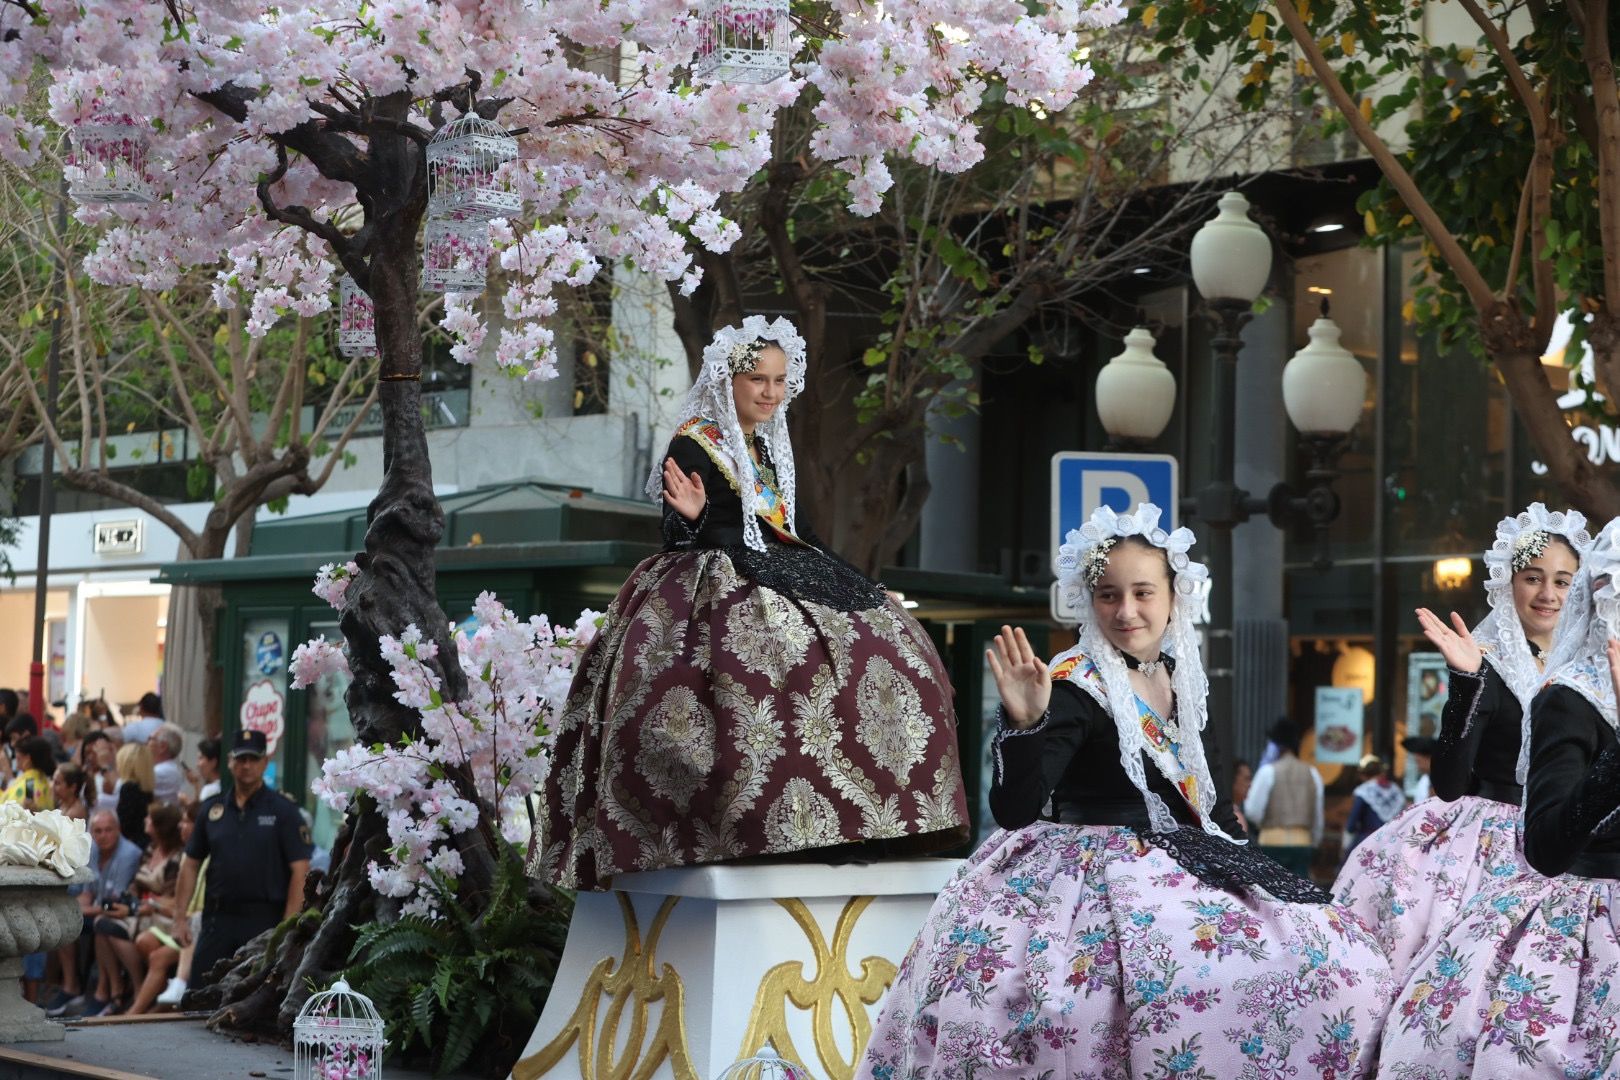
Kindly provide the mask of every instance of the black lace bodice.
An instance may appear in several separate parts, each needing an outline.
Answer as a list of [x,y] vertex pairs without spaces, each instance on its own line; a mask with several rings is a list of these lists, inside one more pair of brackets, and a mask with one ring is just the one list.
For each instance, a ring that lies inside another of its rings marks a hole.
[[[1237,892],[1257,885],[1281,900],[1292,902],[1328,902],[1328,893],[1291,873],[1250,844],[1235,844],[1204,831],[1176,788],[1149,762],[1145,762],[1147,781],[1183,827],[1169,832],[1151,830],[1144,800],[1120,762],[1118,734],[1113,717],[1091,697],[1069,682],[1056,682],[1047,714],[1038,725],[1021,731],[1003,726],[994,748],[995,768],[989,806],[1001,827],[1016,830],[1041,819],[1076,823],[1129,825],[1172,856],[1179,865],[1209,885]],[[1211,817],[1228,835],[1241,840],[1246,835],[1233,812],[1223,753],[1206,740],[1205,753],[1217,786]]]
[[[802,521],[796,523],[799,543],[785,539],[763,523],[760,528],[768,550],[760,552],[745,545],[742,502],[735,488],[707,452],[690,436],[676,436],[667,452],[685,474],[699,474],[708,500],[698,521],[689,522],[665,503],[663,523],[665,551],[724,550],[742,577],[794,599],[809,601],[846,612],[872,609],[887,602],[883,588],[826,548]],[[763,460],[768,471],[772,468],[767,455]],[[762,455],[766,453],[763,441],[757,446]]]
[[1518,699],[1488,661],[1477,674],[1451,670],[1448,697],[1442,715],[1441,728],[1431,767],[1431,781],[1435,795],[1448,801],[1480,792],[1482,782],[1503,787],[1516,784],[1516,772],[1521,743],[1522,709]]

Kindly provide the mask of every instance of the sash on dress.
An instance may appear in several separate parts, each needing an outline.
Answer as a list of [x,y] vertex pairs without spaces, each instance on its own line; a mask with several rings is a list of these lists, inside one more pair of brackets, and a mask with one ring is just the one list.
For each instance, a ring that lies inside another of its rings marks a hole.
[[[1139,723],[1149,748],[1147,753],[1160,773],[1175,786],[1195,821],[1201,826],[1203,821],[1199,802],[1196,777],[1185,766],[1181,758],[1182,744],[1165,729],[1163,719],[1139,695],[1135,695]],[[1101,674],[1095,662],[1084,654],[1076,654],[1056,665],[1050,672],[1051,681],[1066,680],[1075,682],[1086,681],[1105,693]]]
[[[763,474],[758,463],[750,453],[748,459],[754,491],[758,499],[756,515],[783,540],[792,543],[804,543],[789,528],[786,504],[776,487]],[[708,418],[698,417],[688,421],[678,430],[677,435],[692,437],[704,450],[739,494],[742,490],[733,463],[723,449],[724,436],[719,424]]]

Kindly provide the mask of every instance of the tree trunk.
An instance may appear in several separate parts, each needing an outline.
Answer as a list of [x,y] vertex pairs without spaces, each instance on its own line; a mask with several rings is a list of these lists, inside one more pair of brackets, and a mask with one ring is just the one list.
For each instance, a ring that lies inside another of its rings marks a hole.
[[[399,636],[413,624],[440,647],[436,667],[446,700],[462,698],[467,690],[436,594],[435,552],[443,532],[444,514],[434,494],[421,402],[421,338],[416,322],[418,269],[417,234],[425,210],[426,188],[422,150],[407,139],[374,137],[371,143],[381,196],[368,207],[370,239],[366,252],[381,360],[379,401],[383,420],[383,483],[369,507],[365,550],[357,558],[361,573],[347,591],[341,624],[348,646],[353,679],[346,697],[358,744],[391,743],[420,729],[420,715],[395,700],[390,668],[379,652],[381,635]],[[233,958],[233,971],[209,1002],[216,1010],[208,1023],[218,1031],[288,1037],[291,1021],[308,997],[347,962],[354,938],[353,927],[375,903],[366,868],[386,844],[386,825],[367,799],[345,824],[345,851],[334,854],[335,873],[310,894],[321,907],[319,927],[306,936],[287,933],[268,982],[241,976],[254,964],[246,949]],[[491,853],[468,862],[467,899],[473,904],[489,883],[476,879],[494,865]],[[404,112],[409,103],[400,94],[379,101],[378,112]]]
[[1482,319],[1482,338],[1503,380],[1512,404],[1548,470],[1550,478],[1571,504],[1592,519],[1594,532],[1611,519],[1620,516],[1620,489],[1588,458],[1584,450],[1570,437],[1570,430],[1540,361],[1540,352],[1529,329],[1524,327],[1516,313],[1504,308]]
[[892,439],[877,443],[857,492],[857,509],[840,550],[843,557],[876,579],[884,566],[892,565],[917,525],[930,488],[926,465],[927,427],[921,422],[903,427]]

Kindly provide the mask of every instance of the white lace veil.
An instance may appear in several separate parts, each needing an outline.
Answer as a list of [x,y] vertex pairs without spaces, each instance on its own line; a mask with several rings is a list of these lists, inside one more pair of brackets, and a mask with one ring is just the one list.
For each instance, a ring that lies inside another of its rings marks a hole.
[[[787,407],[806,385],[806,345],[791,322],[781,317],[772,320],[758,315],[746,317],[740,327],[721,328],[704,351],[702,369],[687,395],[676,420],[677,430],[693,418],[706,418],[717,422],[724,436],[719,452],[741,499],[746,545],[761,552],[766,548],[758,517],[759,499],[750,480],[752,466],[733,398],[733,353],[757,342],[772,342],[781,348],[788,358],[784,399],[769,421],[759,426],[755,434],[765,442],[775,472],[790,531],[794,530],[796,507],[796,473],[787,420]],[[644,491],[655,501],[662,501],[664,456],[660,454],[654,462]]]
[[[1614,519],[1602,529],[1585,558],[1580,579],[1583,585],[1583,632],[1558,648],[1548,669],[1553,671],[1550,683],[1568,686],[1578,692],[1594,706],[1610,725],[1620,728],[1615,695],[1606,655],[1607,641],[1612,636],[1620,636],[1620,581],[1620,519]],[[1527,733],[1521,756],[1519,779],[1522,784],[1527,776],[1529,738]],[[1566,606],[1574,601],[1574,588]]]
[[1495,543],[1483,554],[1487,572],[1485,587],[1490,612],[1472,631],[1486,658],[1521,705],[1521,736],[1518,774],[1521,784],[1527,771],[1532,700],[1554,670],[1554,658],[1565,643],[1583,641],[1590,607],[1585,575],[1578,572],[1568,594],[1544,668],[1537,667],[1513,599],[1512,582],[1518,562],[1520,568],[1544,549],[1548,537],[1559,537],[1568,542],[1579,560],[1584,561],[1592,543],[1585,516],[1575,510],[1548,511],[1544,504],[1537,501],[1515,516],[1502,519],[1497,526]]
[[1161,798],[1148,787],[1143,753],[1150,749],[1144,736],[1126,664],[1092,615],[1092,587],[1087,575],[1088,566],[1107,558],[1107,541],[1135,535],[1164,551],[1173,575],[1175,597],[1160,650],[1175,660],[1172,685],[1176,700],[1177,724],[1185,736],[1182,742],[1183,766],[1195,781],[1203,831],[1237,843],[1212,820],[1215,790],[1200,735],[1208,721],[1208,683],[1202,663],[1193,615],[1200,609],[1202,588],[1209,576],[1206,566],[1190,560],[1188,553],[1196,538],[1186,527],[1168,533],[1160,527],[1161,509],[1145,502],[1123,516],[1106,507],[1098,509],[1081,529],[1070,531],[1053,564],[1060,588],[1072,610],[1080,613],[1080,639],[1076,647],[1051,660],[1054,667],[1075,654],[1083,654],[1097,665],[1104,686],[1100,689],[1088,678],[1073,682],[1106,709],[1116,722],[1122,767],[1145,799],[1153,829],[1170,832],[1180,826]]

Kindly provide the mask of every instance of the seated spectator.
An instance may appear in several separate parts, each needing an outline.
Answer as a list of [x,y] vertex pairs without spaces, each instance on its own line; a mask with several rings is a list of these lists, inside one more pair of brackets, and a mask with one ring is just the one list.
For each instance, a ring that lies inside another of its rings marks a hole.
[[80,764],[88,779],[86,797],[92,811],[103,810],[116,813],[117,790],[116,753],[118,748],[103,730],[88,734],[81,746]]
[[175,804],[179,802],[184,776],[179,757],[184,747],[184,734],[177,725],[165,722],[151,735],[146,744],[153,762],[154,784],[154,796],[159,803]]
[[58,995],[46,1004],[47,1014],[54,1017],[68,1015],[98,1015],[108,1007],[111,995],[85,996],[81,990],[84,965],[80,959],[81,946],[88,952],[93,946],[95,919],[103,913],[106,905],[127,892],[141,863],[141,849],[122,836],[116,816],[110,811],[96,811],[91,817],[89,830],[92,841],[90,868],[95,876],[93,883],[68,887],[69,893],[76,896],[83,918],[83,931],[78,940],[63,945],[58,951],[62,969],[62,987]]
[[142,696],[137,706],[137,718],[123,725],[124,736],[126,743],[146,743],[161,726],[164,720],[161,698],[156,693],[148,692]]
[[199,741],[195,773],[192,782],[201,784],[197,791],[196,801],[199,803],[221,791],[220,753],[221,749],[221,739],[212,737],[206,737]]
[[116,759],[118,781],[117,798],[117,816],[124,836],[139,845],[144,845],[148,839],[145,824],[147,812],[153,801],[155,784],[150,752],[144,744],[129,744],[119,749]]
[[82,768],[75,763],[59,763],[51,780],[53,798],[57,808],[70,818],[88,820],[89,810],[85,795],[88,779]]
[[55,809],[55,803],[51,782],[57,764],[54,751],[47,740],[37,735],[22,740],[17,747],[19,773],[0,798],[4,801],[19,803],[31,811]]
[[118,722],[107,702],[102,698],[97,698],[90,702],[90,713],[93,724],[93,729],[105,730],[109,728],[119,727]]
[[[134,1015],[145,1013],[158,1001],[160,990],[166,993],[179,981],[168,976],[181,960],[181,949],[172,933],[173,923],[177,918],[190,919],[188,899],[179,897],[173,893],[174,884],[171,880],[168,895],[153,899],[155,918],[136,936],[135,947],[145,965],[145,976],[127,1013]],[[180,820],[178,838],[182,844],[188,841],[196,820],[199,805],[194,803],[185,807]],[[158,816],[169,808],[155,807],[152,816],[154,827],[158,824]],[[185,984],[181,981],[181,995]]]
[[4,729],[3,755],[0,755],[0,784],[9,785],[18,770],[16,748],[24,739],[38,735],[38,726],[32,714],[24,712],[16,715],[6,722]]
[[[133,988],[142,985],[145,977],[143,958],[135,942],[143,931],[155,925],[165,925],[174,908],[174,894],[183,852],[180,826],[181,812],[177,806],[156,804],[142,822],[148,838],[148,851],[127,893],[107,905],[94,924],[96,961],[108,998],[112,1003],[103,1014],[116,1015],[132,1007]],[[122,993],[119,967],[129,975],[131,993]],[[143,1009],[149,1007],[159,988],[154,985]]]
[[92,730],[93,724],[82,704],[80,708],[65,719],[60,729],[61,750],[58,755],[60,761],[73,761],[77,760],[80,747],[86,735]]

